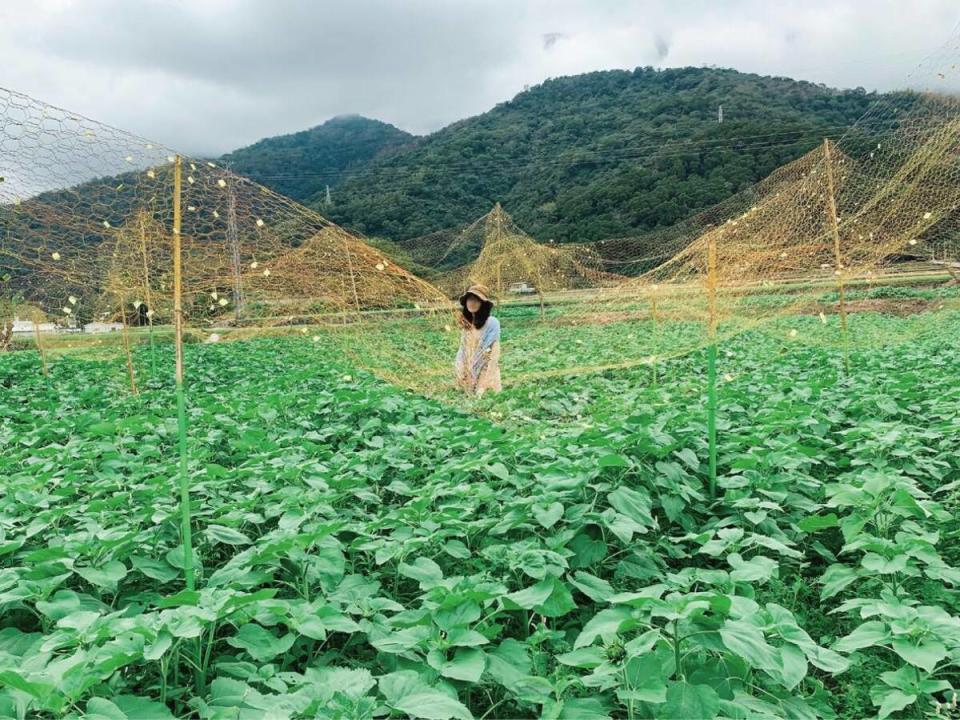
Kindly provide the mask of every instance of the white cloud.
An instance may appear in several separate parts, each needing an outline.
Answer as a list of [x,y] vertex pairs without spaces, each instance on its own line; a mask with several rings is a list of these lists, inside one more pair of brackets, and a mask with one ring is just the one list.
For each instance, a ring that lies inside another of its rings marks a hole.
[[936,85],[936,76],[907,75],[927,53],[948,39],[960,16],[955,0],[785,0],[774,2],[755,0],[657,2],[546,0],[417,0],[401,1],[346,0],[338,5],[297,0],[42,0],[0,5],[0,44],[4,49],[4,85],[194,154],[219,153],[270,135],[307,128],[339,113],[359,113],[387,121],[414,132],[426,132],[484,110],[547,77],[604,69],[643,66],[719,65],[765,74],[786,75],[836,86],[875,89]]

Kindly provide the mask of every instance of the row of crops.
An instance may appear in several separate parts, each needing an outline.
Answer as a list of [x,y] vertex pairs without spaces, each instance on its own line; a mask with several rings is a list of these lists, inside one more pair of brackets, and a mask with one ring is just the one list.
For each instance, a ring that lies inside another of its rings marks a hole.
[[[0,717],[125,718],[776,718],[948,715],[960,661],[960,568],[956,492],[960,468],[960,312],[939,313],[935,333],[924,318],[856,317],[860,336],[913,338],[853,352],[851,376],[843,377],[835,348],[783,333],[746,333],[721,348],[719,493],[707,496],[703,360],[697,353],[657,367],[544,379],[483,399],[473,413],[402,391],[339,363],[336,348],[301,337],[187,346],[191,494],[198,590],[183,587],[170,346],[136,349],[142,394],[128,393],[121,361],[60,357],[45,378],[30,351],[0,357]],[[557,353],[586,353],[593,327],[529,330],[558,365]],[[639,323],[605,328],[627,342],[650,331]],[[504,374],[532,362],[530,356],[511,357],[508,325]],[[822,323],[809,317],[794,324],[812,334]]]

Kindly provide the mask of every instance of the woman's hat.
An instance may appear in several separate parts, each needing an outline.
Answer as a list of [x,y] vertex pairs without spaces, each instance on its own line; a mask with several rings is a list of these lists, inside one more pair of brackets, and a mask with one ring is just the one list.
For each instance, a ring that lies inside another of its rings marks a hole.
[[459,301],[461,305],[465,305],[468,296],[473,295],[483,302],[492,304],[493,302],[490,296],[490,291],[485,285],[479,284],[474,284],[469,287],[460,297]]

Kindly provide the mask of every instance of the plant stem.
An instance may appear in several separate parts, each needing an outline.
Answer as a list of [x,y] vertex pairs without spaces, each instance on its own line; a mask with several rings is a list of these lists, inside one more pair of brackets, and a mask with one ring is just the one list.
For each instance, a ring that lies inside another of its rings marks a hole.
[[681,670],[681,661],[680,642],[678,626],[678,619],[673,619],[673,639],[675,663],[676,666],[675,671],[675,678],[682,680],[683,678]]

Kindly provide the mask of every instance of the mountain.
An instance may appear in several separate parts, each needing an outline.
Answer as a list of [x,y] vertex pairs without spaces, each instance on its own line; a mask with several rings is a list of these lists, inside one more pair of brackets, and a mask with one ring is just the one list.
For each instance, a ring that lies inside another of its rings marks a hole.
[[[635,234],[670,225],[741,190],[813,148],[826,136],[836,138],[878,97],[861,89],[841,91],[812,83],[718,69],[687,68],[662,70],[639,68],[633,71],[606,71],[549,80],[488,111],[347,168],[329,207],[318,208],[337,222],[371,235],[402,242],[440,229],[461,225],[486,213],[497,200],[534,238],[585,241]],[[263,179],[280,192],[290,192],[281,182]]]
[[237,173],[249,177],[278,192],[301,202],[314,202],[320,206],[324,201],[326,186],[336,187],[341,180],[386,152],[409,144],[415,137],[387,123],[355,115],[346,115],[334,118],[318,126],[296,133],[264,139],[223,156],[219,161]]

